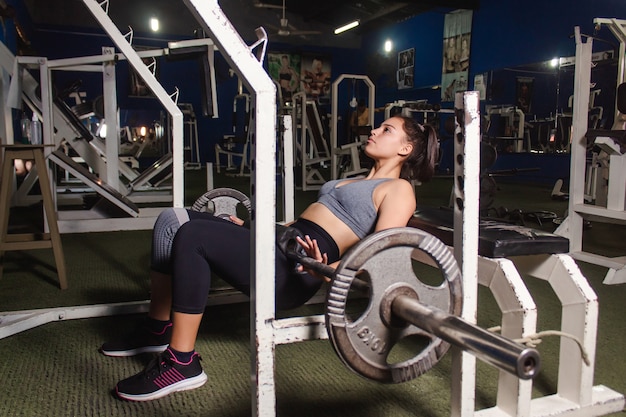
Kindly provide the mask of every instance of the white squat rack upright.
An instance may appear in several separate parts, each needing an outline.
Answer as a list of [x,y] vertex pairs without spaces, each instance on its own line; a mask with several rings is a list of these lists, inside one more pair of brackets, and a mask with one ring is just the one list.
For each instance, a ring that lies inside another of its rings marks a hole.
[[[626,224],[626,154],[622,153],[619,146],[609,137],[598,137],[595,141],[609,156],[609,173],[607,202],[606,207],[585,202],[585,188],[588,118],[588,107],[591,84],[591,69],[592,39],[583,40],[578,27],[575,27],[576,47],[572,136],[568,217],[555,232],[570,239],[570,254],[575,259],[606,267],[608,271],[604,281],[605,284],[613,284],[626,283],[626,256],[610,257],[588,252],[583,250],[583,223],[585,219],[618,224]],[[599,26],[607,25],[620,42],[618,64],[617,85],[626,81],[626,20],[608,19],[595,19],[594,23]],[[615,116],[619,115],[616,108]]]

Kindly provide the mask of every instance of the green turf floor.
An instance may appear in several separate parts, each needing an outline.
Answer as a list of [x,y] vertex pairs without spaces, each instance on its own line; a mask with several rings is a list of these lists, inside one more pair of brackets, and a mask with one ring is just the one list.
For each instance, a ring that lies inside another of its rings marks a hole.
[[[110,392],[117,381],[142,369],[150,357],[120,358],[104,357],[96,351],[102,342],[132,329],[140,315],[128,315],[63,321],[47,324],[0,340],[0,416],[78,416],[186,416],[243,417],[251,415],[249,305],[243,303],[208,307],[196,344],[210,381],[202,388],[146,403],[132,403],[118,400]],[[278,415],[285,417],[397,417],[409,416],[434,417],[450,415],[450,354],[429,372],[408,384],[382,385],[357,376],[343,366],[328,341],[311,341],[276,347],[276,394]],[[126,231],[62,235],[68,270],[69,289],[62,291],[58,289],[51,250],[7,253],[0,285],[0,311],[76,306],[144,300],[148,297],[147,265],[149,261],[150,231]],[[601,384],[621,393],[626,393],[626,360],[622,357],[626,344],[626,285],[609,286],[601,284],[607,269],[583,263],[578,264],[598,296],[600,309],[594,384]],[[548,210],[562,215],[568,207],[566,202],[551,200],[549,188],[500,183],[495,206],[528,210]],[[538,308],[538,330],[558,329],[561,323],[558,302],[546,282],[529,278],[526,282]],[[594,223],[585,233],[587,249],[610,255],[623,255],[625,228]],[[534,382],[534,396],[541,396],[556,392],[558,360],[558,339],[548,338],[538,346],[543,362],[543,370]],[[478,410],[495,404],[497,371],[479,361],[477,380],[476,403]],[[441,178],[416,189],[420,204],[441,206],[448,203],[451,179]],[[485,327],[495,324],[500,314],[488,289],[479,288],[478,322]],[[247,192],[247,180],[217,176],[215,186],[232,186]],[[201,171],[188,177],[188,195],[199,194],[205,173]],[[297,193],[297,212],[315,197],[316,192]],[[289,315],[319,313],[322,306],[304,306]],[[549,222],[541,228],[554,229]]]

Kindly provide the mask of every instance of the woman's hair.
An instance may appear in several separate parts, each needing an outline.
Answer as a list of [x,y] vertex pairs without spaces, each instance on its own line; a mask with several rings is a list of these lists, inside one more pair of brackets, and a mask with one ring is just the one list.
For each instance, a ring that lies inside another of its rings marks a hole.
[[430,180],[434,174],[436,163],[439,157],[439,142],[435,128],[428,124],[420,125],[414,118],[400,115],[395,115],[399,118],[403,120],[403,129],[407,136],[407,140],[413,145],[412,151],[402,165],[401,170],[400,177],[407,180],[417,180],[421,182],[426,182]]

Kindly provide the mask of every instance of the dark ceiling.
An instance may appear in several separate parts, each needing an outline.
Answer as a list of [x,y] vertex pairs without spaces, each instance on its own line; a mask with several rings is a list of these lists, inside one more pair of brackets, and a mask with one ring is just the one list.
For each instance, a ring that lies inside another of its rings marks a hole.
[[[394,24],[428,11],[448,11],[456,9],[478,9],[479,0],[407,0],[403,1],[387,0],[284,0],[286,24],[281,28],[283,0],[222,0],[218,4],[244,39],[253,39],[255,27],[262,26],[269,32],[270,41],[290,44],[350,47],[360,47],[360,34],[385,26]],[[160,18],[163,33],[179,36],[193,36],[194,29],[200,26],[194,19],[182,0],[109,0],[109,15],[120,30],[125,33],[130,25],[136,33],[149,33],[148,22],[151,15]],[[63,26],[74,30],[100,27],[81,0],[24,0],[35,25]],[[333,33],[333,29],[356,19],[360,20],[360,27],[336,37]]]

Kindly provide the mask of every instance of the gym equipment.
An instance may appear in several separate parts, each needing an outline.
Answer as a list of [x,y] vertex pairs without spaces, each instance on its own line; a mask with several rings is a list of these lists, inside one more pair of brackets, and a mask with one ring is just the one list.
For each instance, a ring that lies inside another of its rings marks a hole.
[[329,149],[328,140],[316,101],[307,99],[305,92],[299,92],[292,95],[293,102],[292,115],[294,138],[295,163],[300,166],[300,183],[303,191],[320,189],[327,180],[322,172],[331,160],[331,153]]
[[[234,176],[246,176],[245,168],[250,168],[249,157],[249,152],[250,136],[253,131],[251,124],[253,121],[250,117],[251,95],[243,92],[242,80],[238,79],[238,91],[233,100],[232,125],[232,135],[224,135],[222,143],[215,144],[215,152],[217,173],[220,173],[221,162],[220,161],[220,156],[225,155],[227,159],[226,172],[235,172]],[[239,168],[234,164],[233,158],[240,158]]]
[[[486,218],[479,218],[479,230],[478,249],[479,255],[491,258],[506,258],[518,256],[529,256],[543,254],[552,254],[567,253],[569,249],[569,241],[564,237],[544,231],[519,225],[501,222]],[[448,245],[453,245],[453,214],[452,209],[427,207],[418,207],[414,215],[409,222],[409,226],[427,231]]]
[[[625,134],[623,130],[605,130],[597,131],[588,129],[589,102],[593,43],[593,38],[587,38],[584,43],[578,26],[575,30],[576,46],[574,100],[572,134],[568,215],[555,232],[570,239],[570,254],[575,259],[606,267],[608,271],[603,282],[607,284],[617,284],[626,282],[626,262],[623,257],[610,257],[583,251],[583,231],[586,221],[621,224],[626,223],[626,169]],[[597,146],[607,154],[609,159],[608,170],[608,188],[601,199],[597,197],[594,205],[586,201],[586,177],[595,176],[593,167],[587,168],[588,142]],[[626,55],[619,56],[615,117],[615,121],[619,119],[620,113],[626,111],[626,87],[620,87],[626,80]],[[605,24],[620,41],[622,52],[626,46],[626,20],[595,18],[594,23],[599,27]]]
[[[360,243],[344,257],[347,263],[342,263],[337,270],[296,252],[295,235],[279,242],[288,257],[325,275],[335,277],[329,292],[326,318],[329,335],[337,353],[346,365],[357,373],[380,382],[406,382],[426,372],[447,352],[449,342],[471,351],[483,359],[524,379],[531,378],[538,372],[539,362],[536,351],[530,350],[505,339],[505,346],[493,347],[494,337],[499,344],[503,338],[469,324],[453,315],[458,315],[462,304],[459,271],[446,246],[434,236],[413,227],[403,229],[394,229],[371,236]],[[567,251],[567,239],[537,230],[531,239],[527,230],[499,229],[483,226],[488,236],[480,236],[484,242],[500,239],[500,243],[482,244],[482,252],[490,256],[517,255]],[[242,192],[227,188],[218,188],[208,192],[196,200],[191,209],[198,211],[210,211],[220,218],[238,214],[236,208],[243,204],[250,211],[250,200]],[[426,284],[417,277],[411,263],[401,263],[405,259],[410,260],[413,249],[426,250],[443,270],[444,282],[438,287]],[[400,340],[417,334],[432,339],[422,353],[403,363],[390,365],[385,362],[390,351]],[[386,306],[382,315],[373,307],[356,322],[348,322],[345,313],[347,291],[354,287],[361,293],[367,293],[371,299],[370,305]],[[423,210],[418,210],[419,214],[411,224],[425,226],[447,223],[446,212],[433,208],[427,221]],[[376,328],[377,346],[386,346],[380,349],[363,348],[362,322],[368,322],[368,329]],[[393,314],[403,314],[406,322],[413,322],[418,316],[420,323],[400,331]],[[473,345],[478,338],[484,347],[486,340],[491,340],[491,353],[487,355]],[[372,285],[357,277],[364,269],[369,273]],[[507,351],[497,353],[498,360],[495,364],[491,354],[501,349]],[[380,268],[385,268],[372,279],[372,271]],[[522,245],[501,243],[507,239]],[[394,303],[401,306],[398,313],[393,307]],[[448,327],[442,329],[440,323],[446,321]],[[427,326],[425,334],[418,326]],[[457,326],[461,331],[447,329]],[[508,356],[506,361],[502,360],[507,352]],[[398,277],[405,278],[400,284]],[[518,358],[511,356],[517,351]],[[451,235],[443,235],[451,240]]]
[[[114,47],[104,48],[103,53],[97,56],[55,60],[49,60],[43,57],[15,57],[4,45],[0,45],[0,64],[9,74],[13,73],[14,63],[18,64],[20,70],[27,68],[36,69],[41,76],[36,80],[28,71],[23,71],[22,95],[16,94],[43,123],[44,144],[71,148],[103,182],[135,203],[171,202],[178,207],[183,207],[183,115],[175,102],[177,95],[169,96],[143,63],[142,58],[165,55],[175,49],[195,44],[204,44],[209,50],[208,59],[212,61],[213,43],[209,38],[171,43],[168,48],[137,52],[132,48],[132,35],[128,38],[122,35],[106,13],[96,2],[86,1],[87,5],[122,52],[117,54]],[[164,160],[160,160],[140,175],[119,157],[117,129],[109,127],[106,141],[95,137],[80,121],[79,117],[62,101],[54,98],[50,74],[60,70],[91,71],[97,70],[102,73],[105,100],[103,107],[106,120],[117,120],[114,65],[124,59],[131,65],[141,65],[144,78],[151,78],[150,83],[167,112],[174,115],[172,119],[173,153]],[[61,233],[76,232],[150,228],[162,207],[144,206],[139,216],[102,217],[102,213],[89,210],[59,210],[59,228]],[[168,168],[173,172],[173,189],[154,186],[145,187],[149,180]],[[16,203],[32,204],[32,198],[41,198],[28,192],[36,180],[32,174],[18,189]],[[56,194],[59,204],[66,203],[79,207],[83,196],[76,192],[66,193],[62,189]],[[95,191],[105,199],[116,198],[110,193],[100,193],[101,187],[94,187]],[[45,148],[46,156],[56,148]],[[120,205],[124,202],[111,201],[111,205]],[[81,185],[81,190],[86,190],[88,184]],[[129,181],[122,181],[121,176]]]
[[[369,170],[361,167],[360,158],[361,148],[367,140],[369,133],[374,123],[375,84],[366,75],[342,74],[332,83],[331,92],[332,101],[331,106],[331,120],[330,124],[331,146],[331,179],[336,179],[340,177],[345,178],[365,173]],[[352,100],[355,102],[353,106],[351,100],[350,106],[352,107],[356,107],[355,87],[357,80],[365,84],[368,92],[367,97],[370,128],[365,130],[365,132],[358,131],[358,136],[355,141],[343,145],[339,145],[339,112],[338,107],[339,87],[344,80],[352,80]],[[342,167],[341,163],[343,158],[348,159],[347,167]]]
[[185,133],[183,136],[185,141],[184,148],[185,153],[184,158],[184,165],[186,169],[201,169],[198,136],[197,120],[192,103],[177,103],[182,112],[184,117],[183,122],[184,120]]
[[511,152],[529,152],[531,148],[530,137],[525,137],[524,133],[525,119],[525,113],[519,108],[514,106],[500,105],[486,105],[486,117],[488,125],[492,122],[493,116],[498,116],[506,119],[505,135],[492,137],[500,146],[496,147],[510,148]]
[[[499,335],[480,328],[458,317],[461,311],[463,300],[460,271],[450,250],[440,241],[429,233],[413,228],[397,228],[382,231],[369,236],[361,241],[346,253],[337,269],[297,253],[295,238],[283,242],[285,254],[291,259],[319,273],[334,277],[327,297],[326,321],[329,337],[338,355],[351,370],[367,378],[386,383],[396,383],[409,381],[431,369],[447,351],[451,343],[493,365],[524,379],[530,379],[538,373],[540,362],[539,353],[534,349],[516,343]],[[433,260],[441,270],[444,280],[438,285],[427,284],[416,275],[411,256],[414,250],[420,250]],[[391,364],[387,362],[391,350],[403,339],[418,335],[429,340],[426,347],[411,359]],[[349,291],[353,286],[369,295],[369,304],[364,313],[355,319],[351,319],[346,312]],[[366,274],[369,282],[360,280]]]
[[242,206],[248,211],[248,217],[250,217],[252,209],[252,204],[249,198],[243,193],[237,190],[228,188],[216,188],[205,193],[196,200],[190,210],[201,212],[212,212],[214,216],[227,219],[231,215],[241,217],[241,213],[239,213],[237,209]]

